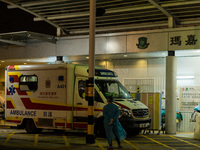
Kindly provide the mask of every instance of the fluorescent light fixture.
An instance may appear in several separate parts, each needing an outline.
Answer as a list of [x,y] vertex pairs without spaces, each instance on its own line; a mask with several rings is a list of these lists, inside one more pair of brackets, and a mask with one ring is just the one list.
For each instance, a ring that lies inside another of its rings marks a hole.
[[177,79],[194,79],[196,77],[192,76],[177,76]]

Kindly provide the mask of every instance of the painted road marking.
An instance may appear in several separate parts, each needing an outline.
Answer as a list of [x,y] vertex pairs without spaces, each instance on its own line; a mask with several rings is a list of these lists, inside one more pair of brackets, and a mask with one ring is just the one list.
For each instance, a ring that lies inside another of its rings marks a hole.
[[35,134],[35,137],[34,146],[37,146],[38,144],[38,134]]
[[15,132],[14,132],[10,134],[5,141],[6,144],[11,138],[11,136],[15,134]]
[[165,144],[159,142],[155,140],[144,135],[140,135],[156,143],[168,148],[173,150],[177,150],[175,148],[168,146]]
[[103,146],[97,141],[99,140],[95,140],[96,144],[100,147],[101,150],[105,150]]
[[137,150],[141,150],[133,144],[126,140],[122,140],[125,142],[130,145]]
[[173,136],[169,136],[172,138],[186,143],[190,145],[196,146],[196,147],[200,148],[200,146],[196,144],[191,143],[187,141],[177,138]]
[[70,145],[66,136],[63,136],[65,143],[66,147],[69,147]]

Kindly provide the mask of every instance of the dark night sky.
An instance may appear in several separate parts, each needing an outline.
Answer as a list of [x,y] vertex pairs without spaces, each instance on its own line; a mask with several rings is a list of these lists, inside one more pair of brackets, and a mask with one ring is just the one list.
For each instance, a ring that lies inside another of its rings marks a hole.
[[0,33],[4,33],[22,31],[29,31],[46,34],[52,35],[56,35],[56,28],[43,21],[35,22],[33,20],[34,16],[22,10],[18,9],[8,9],[6,4],[2,2],[0,2]]

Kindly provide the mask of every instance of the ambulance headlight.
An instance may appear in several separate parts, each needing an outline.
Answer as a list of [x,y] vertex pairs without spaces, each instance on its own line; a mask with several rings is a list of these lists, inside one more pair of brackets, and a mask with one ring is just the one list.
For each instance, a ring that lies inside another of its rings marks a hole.
[[131,111],[127,109],[123,108],[121,108],[120,111],[120,117],[131,117],[132,115],[131,116]]

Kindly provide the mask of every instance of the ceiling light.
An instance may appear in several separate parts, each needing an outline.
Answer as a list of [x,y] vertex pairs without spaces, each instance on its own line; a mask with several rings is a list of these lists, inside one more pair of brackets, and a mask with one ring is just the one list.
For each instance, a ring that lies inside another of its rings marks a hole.
[[86,59],[89,59],[89,57],[86,57]]
[[194,79],[196,77],[192,76],[177,76],[177,79]]

